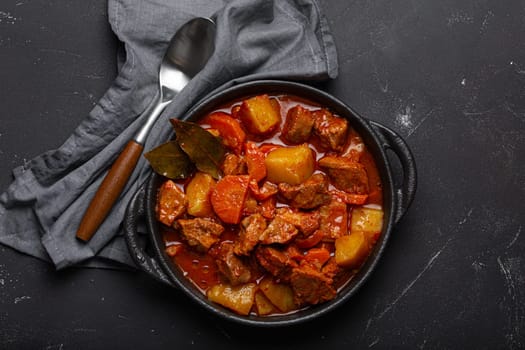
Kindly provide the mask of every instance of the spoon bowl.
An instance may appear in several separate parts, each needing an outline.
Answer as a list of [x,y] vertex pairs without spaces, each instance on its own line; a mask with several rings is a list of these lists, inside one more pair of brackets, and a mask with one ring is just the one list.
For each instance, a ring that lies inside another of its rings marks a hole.
[[182,73],[186,78],[190,79],[200,71],[204,67],[214,50],[214,45],[215,25],[209,18],[195,18],[177,32],[171,40],[160,68],[159,79],[160,86],[177,92],[181,90],[179,79],[175,78],[174,74]]
[[135,167],[142,153],[146,139],[152,127],[165,108],[173,99],[205,65],[215,49],[215,24],[211,19],[199,17],[186,22],[171,39],[159,69],[159,92],[150,113],[145,122],[133,139],[129,141],[107,174],[89,205],[78,228],[76,236],[82,241],[88,241],[97,230],[109,213],[122,191]]
[[143,126],[138,132],[134,138],[137,143],[143,145],[151,128],[164,109],[172,100],[205,65],[214,51],[215,24],[212,20],[207,18],[197,17],[186,23],[172,38],[169,44],[159,69],[159,94],[156,105],[154,109]]

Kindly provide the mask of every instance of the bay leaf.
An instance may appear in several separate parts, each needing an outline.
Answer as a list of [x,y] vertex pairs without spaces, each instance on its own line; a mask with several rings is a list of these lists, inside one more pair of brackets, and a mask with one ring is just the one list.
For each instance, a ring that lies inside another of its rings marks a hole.
[[176,119],[170,119],[176,134],[176,140],[181,148],[195,164],[198,170],[209,174],[217,180],[220,174],[220,166],[226,151],[221,141],[216,137],[211,134],[196,123],[183,121]]
[[194,166],[191,160],[186,153],[182,150],[177,141],[173,140],[160,145],[148,152],[144,154],[145,157],[149,162],[155,172],[170,179],[184,179],[190,176],[194,170]]

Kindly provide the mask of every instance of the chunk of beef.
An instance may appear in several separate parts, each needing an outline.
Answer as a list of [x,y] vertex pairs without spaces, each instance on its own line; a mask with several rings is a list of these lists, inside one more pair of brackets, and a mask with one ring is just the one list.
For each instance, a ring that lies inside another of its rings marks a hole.
[[176,221],[180,226],[181,230],[180,231],[182,235],[186,240],[190,246],[196,247],[199,251],[206,251],[214,244],[218,241],[220,236],[224,230],[223,226],[208,219],[202,218],[195,218],[193,219],[180,219]]
[[302,143],[307,142],[312,132],[312,128],[314,124],[314,119],[312,115],[311,111],[299,105],[291,108],[287,113],[286,119],[282,129],[281,136],[283,140],[291,144],[298,144]]
[[170,226],[172,225],[176,218],[180,217],[186,211],[187,201],[185,195],[181,189],[171,180],[167,180],[159,188],[156,206],[157,219],[164,224]]
[[302,260],[303,260],[304,256],[301,250],[294,244],[288,244],[284,249],[284,253],[290,258],[299,262]]
[[314,232],[319,227],[320,213],[316,210],[307,212],[294,210],[288,207],[283,207],[276,210],[276,215],[281,217],[295,226],[303,235],[307,236]]
[[364,143],[362,139],[354,130],[350,128],[349,132],[347,137],[348,141],[345,145],[345,149],[340,155],[348,158],[357,162],[358,162],[361,156],[366,148]]
[[302,184],[296,185],[292,185],[285,183],[281,183],[278,185],[280,194],[289,201],[290,206],[297,208],[308,209],[312,209],[329,202],[331,197],[328,192],[329,181],[326,175],[321,173],[314,174]]
[[239,255],[249,255],[250,253],[255,247],[263,236],[263,231],[267,228],[267,224],[265,218],[261,214],[257,213],[247,217],[242,220],[238,240],[236,240],[234,248],[234,252]]
[[330,258],[324,265],[321,270],[324,275],[333,280],[333,284],[336,288],[342,284],[346,279],[346,278],[350,272],[349,270],[346,270],[337,264],[334,257],[330,257]]
[[244,157],[236,155],[232,153],[227,153],[221,166],[221,169],[224,175],[242,175],[247,174],[247,170],[246,163]]
[[277,203],[276,197],[273,197],[273,196],[260,202],[260,212],[262,216],[269,220],[272,220],[275,216],[275,214]]
[[241,258],[235,255],[234,250],[234,243],[225,241],[220,244],[215,261],[220,272],[227,278],[231,285],[237,285],[249,282],[252,278],[252,274],[250,266],[244,262]]
[[313,305],[334,299],[337,294],[337,292],[333,284],[333,279],[324,274],[308,264],[301,264],[299,267],[293,268],[291,273],[290,282],[294,295],[294,302],[298,305],[302,306],[309,305]]
[[319,160],[319,166],[325,170],[335,187],[352,194],[368,194],[369,186],[367,173],[365,168],[361,163],[355,162],[348,158],[335,156],[325,156]]
[[341,236],[347,234],[348,222],[348,212],[346,203],[340,201],[334,198],[330,203],[324,205],[319,208],[320,214],[320,225],[319,229],[323,232],[324,236],[324,240],[332,241]]
[[332,113],[325,109],[320,109],[312,112],[312,116],[314,120],[313,130],[318,137],[322,146],[330,150],[337,151],[342,151],[345,145],[348,128],[348,123],[346,119],[334,116]]
[[285,244],[291,241],[299,232],[297,228],[291,223],[285,220],[282,216],[276,215],[262,234],[261,243],[266,244],[272,244],[276,243]]
[[259,205],[257,201],[251,194],[252,193],[248,193],[244,204],[243,213],[242,212],[243,217],[253,215],[251,214],[259,213],[260,211]]
[[265,246],[259,245],[255,251],[255,255],[257,260],[260,265],[272,275],[276,277],[284,282],[288,281],[293,268],[298,266],[298,263],[289,255],[287,251],[280,250],[274,247],[270,246]]

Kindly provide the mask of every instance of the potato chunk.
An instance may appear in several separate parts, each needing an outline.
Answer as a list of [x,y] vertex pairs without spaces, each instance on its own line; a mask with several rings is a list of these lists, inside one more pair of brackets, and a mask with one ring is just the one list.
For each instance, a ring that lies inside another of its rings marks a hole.
[[244,100],[242,103],[238,113],[241,120],[248,131],[253,134],[260,135],[265,135],[270,133],[276,129],[279,126],[281,119],[280,115],[268,96],[269,95],[260,95]]
[[293,185],[297,185],[303,182],[311,176],[315,167],[315,161],[312,150],[305,144],[291,147],[280,147],[268,153],[265,160],[266,170],[267,168],[267,180],[274,183],[280,183],[284,182]]
[[254,302],[255,294],[257,287],[255,283],[248,283],[243,285],[234,287],[226,284],[219,284],[215,285],[208,290],[207,296],[210,301],[217,303],[236,312],[237,313],[243,315],[248,315]]
[[294,310],[296,306],[293,300],[293,292],[292,288],[288,285],[275,283],[269,278],[262,280],[259,286],[261,290],[268,300],[274,305],[282,312],[288,312]]
[[255,303],[257,314],[260,316],[266,315],[277,312],[278,311],[277,309],[262,292],[258,291],[255,295]]
[[211,175],[201,172],[197,172],[188,185],[186,189],[186,196],[188,203],[187,212],[191,215],[201,217],[210,216],[213,212],[210,200],[210,194],[215,185],[215,181]]
[[341,236],[335,240],[335,260],[338,265],[347,268],[357,268],[364,260],[368,256],[369,250],[369,243],[365,234],[361,231],[351,232],[350,235]]
[[383,224],[383,218],[384,214],[381,209],[376,209],[361,207],[357,207],[352,210],[351,222],[350,226],[351,232],[360,231],[364,233],[372,244],[374,244],[382,230]]

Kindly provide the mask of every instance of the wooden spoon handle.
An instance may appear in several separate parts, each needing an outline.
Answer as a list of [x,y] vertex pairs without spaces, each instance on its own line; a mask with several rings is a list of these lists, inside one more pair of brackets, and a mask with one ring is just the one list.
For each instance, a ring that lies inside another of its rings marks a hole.
[[76,235],[79,240],[88,241],[93,235],[107,216],[121,193],[136,165],[143,150],[144,146],[131,139],[128,143],[107,174],[88,207],[80,224]]

